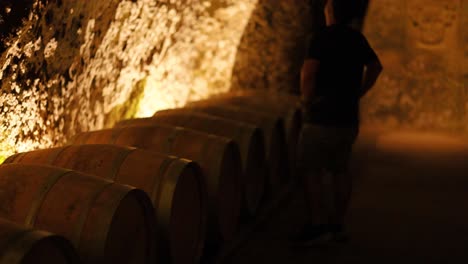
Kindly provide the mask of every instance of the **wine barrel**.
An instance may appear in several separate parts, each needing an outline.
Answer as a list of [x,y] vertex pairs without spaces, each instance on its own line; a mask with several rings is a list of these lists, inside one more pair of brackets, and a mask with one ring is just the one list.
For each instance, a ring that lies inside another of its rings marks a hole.
[[250,214],[255,214],[259,208],[264,191],[267,175],[265,156],[264,137],[262,132],[259,128],[243,123],[233,121],[201,113],[188,113],[176,112],[171,110],[159,111],[151,118],[145,118],[125,120],[117,123],[117,126],[132,126],[158,124],[167,124],[184,127],[233,139],[239,146],[242,162],[242,186],[244,202],[244,206]]
[[242,90],[230,91],[226,93],[216,95],[210,98],[218,100],[220,99],[235,98],[244,98],[250,101],[259,102],[267,105],[272,104],[276,104],[277,109],[284,109],[288,110],[291,108],[301,108],[300,103],[300,97],[297,95],[282,92],[274,91],[259,89],[244,89]]
[[188,160],[144,150],[121,146],[113,145],[95,144],[97,145],[73,145],[62,147],[39,150],[17,154],[8,158],[4,163],[33,163],[46,164],[91,174],[111,180],[121,184],[131,185],[144,191],[150,195],[155,210],[157,229],[158,260],[165,262],[186,264],[193,263],[199,263],[205,238],[206,218],[206,192],[204,180],[199,167],[195,162]]
[[265,98],[269,101],[275,101],[282,104],[286,104],[292,106],[299,106],[300,102],[300,96],[295,94],[267,89],[236,89],[238,90],[233,90],[226,93],[223,93],[218,96],[223,97],[248,97]]
[[239,219],[241,203],[240,174],[240,155],[237,145],[229,139],[181,128],[160,125],[148,127],[130,127],[118,128],[87,132],[79,134],[72,139],[70,143],[77,144],[111,144],[136,147],[190,159],[199,164],[205,177],[208,197],[208,233],[210,241],[221,239],[230,240],[236,232],[239,226]]
[[0,264],[79,264],[79,258],[75,250],[69,241],[62,237],[48,232],[27,228],[15,223],[8,221],[4,219],[0,219]]
[[117,263],[121,264],[130,263],[150,264],[155,263],[155,219],[150,200],[143,191],[128,186],[120,185],[104,179],[73,171],[50,166],[25,164],[2,164],[0,168],[0,217],[22,224],[26,226],[49,231],[65,237],[72,242],[84,263]]
[[299,97],[291,95],[285,95],[280,93],[272,92],[273,93],[258,91],[244,91],[242,92],[238,92],[222,94],[211,98],[190,103],[188,106],[195,104],[206,104],[227,105],[231,105],[273,116],[282,117],[284,121],[286,136],[286,140],[288,147],[288,153],[290,168],[290,173],[294,173],[294,168],[298,138],[302,125],[302,112],[299,103]]
[[169,112],[174,113],[196,113],[203,112],[211,115],[233,120],[247,123],[253,125],[262,129],[264,135],[267,166],[268,170],[267,177],[268,181],[267,182],[270,192],[276,193],[284,183],[288,181],[289,171],[289,164],[287,148],[285,138],[283,119],[233,106],[219,105],[199,105],[195,104],[187,108],[174,109]]

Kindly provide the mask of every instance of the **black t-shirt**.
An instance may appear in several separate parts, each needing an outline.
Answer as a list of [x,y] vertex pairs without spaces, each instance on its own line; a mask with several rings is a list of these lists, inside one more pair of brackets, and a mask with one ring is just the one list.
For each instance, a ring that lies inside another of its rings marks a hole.
[[307,107],[305,121],[318,124],[332,126],[353,126],[359,124],[359,103],[364,65],[378,58],[366,39],[360,32],[344,25],[333,25],[325,28],[309,43],[307,54],[307,58],[312,58],[321,62],[318,71],[314,102]]

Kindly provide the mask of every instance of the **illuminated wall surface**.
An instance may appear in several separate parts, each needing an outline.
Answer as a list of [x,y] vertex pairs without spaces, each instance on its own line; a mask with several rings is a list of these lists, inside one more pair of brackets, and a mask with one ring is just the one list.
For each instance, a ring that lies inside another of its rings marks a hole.
[[[297,91],[298,74],[301,65],[306,34],[316,28],[321,11],[320,0],[126,0],[100,0],[92,1],[60,0],[0,0],[0,160],[16,152],[62,144],[77,132],[110,127],[117,121],[126,118],[148,116],[160,109],[182,106],[187,102],[232,89],[249,88]],[[363,110],[365,123],[396,128],[403,127],[435,129],[468,132],[468,97],[467,84],[468,31],[461,26],[468,24],[468,5],[466,0],[372,0],[364,31],[382,59],[385,70],[376,87],[365,100]]]
[[273,0],[97,0],[90,1],[65,0],[0,0],[0,36],[2,41],[0,63],[0,161],[11,153],[62,144],[77,132],[109,127],[117,121],[124,118],[148,116],[160,109],[182,106],[188,101],[199,99],[234,88],[273,88],[291,90],[291,82],[295,80],[301,62],[303,38],[311,21],[307,15],[309,8],[308,0],[283,1]]
[[315,31],[320,24],[323,17],[322,0],[311,1],[307,0],[259,0],[258,4],[254,11],[239,45],[233,72],[232,89],[252,88],[259,89],[271,89],[295,93],[299,93],[299,75],[304,56],[307,34]]
[[467,86],[468,74],[467,60],[468,56],[468,1],[464,0],[372,0],[370,4],[364,32],[382,60],[385,69],[374,90],[367,96],[363,109],[365,123],[395,128],[411,128],[437,130],[468,133],[468,90]]

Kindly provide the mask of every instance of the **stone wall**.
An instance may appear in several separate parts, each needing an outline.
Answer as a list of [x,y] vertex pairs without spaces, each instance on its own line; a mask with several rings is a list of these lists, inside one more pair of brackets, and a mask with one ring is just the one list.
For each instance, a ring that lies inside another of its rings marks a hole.
[[468,132],[468,91],[467,84],[468,68],[466,63],[468,56],[468,34],[466,28],[468,16],[468,4],[466,0],[372,0],[370,5],[364,31],[383,62],[385,69],[375,88],[366,98],[362,112],[365,123],[392,128],[405,128],[448,131],[453,132]]
[[15,152],[61,144],[78,132],[109,127],[122,118],[151,115],[156,110],[184,105],[187,101],[197,99],[228,90],[237,47],[257,0],[169,0],[110,0],[88,1],[62,0],[34,0],[24,1],[2,0],[0,4],[1,47],[0,66],[0,158]]
[[[109,127],[122,118],[148,116],[160,109],[183,106],[186,102],[203,98],[232,89],[273,89],[297,93],[300,67],[302,63],[307,35],[314,33],[323,22],[323,0],[210,0],[111,0],[89,1],[57,0],[1,0],[0,8],[0,159],[15,152],[61,144],[78,132]],[[468,5],[465,0],[370,0],[369,12],[365,25],[365,33],[383,61],[385,70],[375,89],[368,95],[363,105],[363,121],[368,124],[396,128],[404,127],[468,132],[468,92],[466,86],[468,78],[468,32],[461,26],[468,24]]]
[[304,56],[307,35],[315,31],[318,25],[323,24],[323,0],[296,0],[292,1],[272,0],[259,0],[257,7],[253,12],[252,16],[246,28],[237,53],[232,84],[232,89],[270,89],[298,93],[300,69]]
[[77,132],[111,127],[115,122],[124,118],[148,116],[160,109],[182,106],[187,102],[227,91],[232,87],[267,88],[290,90],[295,88],[302,59],[305,34],[312,29],[322,11],[316,5],[322,0],[210,0],[104,0],[86,1],[64,0],[1,0],[0,6],[1,43],[0,48],[0,160],[12,153],[63,144]]
[[[269,89],[299,94],[300,72],[306,49],[307,39],[315,34],[325,23],[324,13],[325,0],[296,0],[292,1],[274,0],[260,0],[245,30],[238,49],[233,75],[232,89]],[[365,16],[368,0],[354,0],[359,13],[353,26],[360,30]]]

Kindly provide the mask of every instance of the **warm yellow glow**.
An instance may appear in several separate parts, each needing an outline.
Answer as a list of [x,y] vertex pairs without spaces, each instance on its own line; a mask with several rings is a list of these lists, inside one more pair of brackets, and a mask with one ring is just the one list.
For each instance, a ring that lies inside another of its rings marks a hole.
[[398,131],[380,135],[376,143],[378,148],[385,149],[389,151],[399,151],[403,152],[416,151],[422,153],[443,153],[453,151],[468,151],[468,140],[462,136],[444,133],[413,131]]
[[[0,59],[0,81],[9,81],[1,85],[0,104],[0,161],[13,153],[61,144],[76,132],[99,129],[115,123],[113,112],[135,98],[130,98],[138,85],[144,84],[144,89],[137,102],[139,107],[133,115],[137,117],[151,116],[157,110],[182,106],[189,101],[204,98],[211,94],[224,92],[230,89],[232,69],[238,45],[251,14],[258,0],[190,0],[159,1],[149,0],[128,1],[122,0],[118,5],[114,18],[110,18],[111,25],[98,42],[98,23],[105,23],[105,10],[93,10],[94,6],[87,2],[79,4],[71,2],[72,8],[56,11],[78,17],[80,10],[92,10],[91,15],[76,32],[67,32],[71,37],[62,39],[49,36],[32,39],[24,45],[15,45],[33,35],[33,26],[42,22],[37,14],[31,15],[30,19],[20,31],[15,41]],[[6,71],[9,67],[22,72],[28,72],[29,61],[36,60],[53,61],[64,54],[74,56],[66,77],[59,73],[49,75],[47,81],[39,79],[28,80],[27,88]],[[75,35],[83,38],[77,52],[72,51]],[[18,65],[11,61],[21,61]],[[38,52],[41,58],[36,58]]]
[[462,0],[375,0],[370,2],[364,30],[366,36],[378,54],[384,66],[384,70],[375,87],[368,94],[362,104],[362,117],[363,123],[373,126],[380,126],[393,129],[414,129],[444,131],[454,133],[468,133],[468,91],[466,87],[466,71],[467,67],[463,67],[463,60],[467,58],[468,53],[462,47],[468,47],[467,42],[468,38],[464,37],[465,28],[468,9]]
[[178,14],[184,16],[178,17],[176,13],[167,12],[168,17],[163,20],[172,19],[180,23],[180,27],[175,31],[169,31],[163,46],[161,52],[153,56],[153,63],[147,66],[145,70],[149,73],[145,91],[137,116],[140,117],[151,116],[155,111],[163,109],[183,106],[186,102],[207,97],[211,94],[224,92],[230,89],[232,70],[236,53],[243,31],[254,8],[257,0],[232,1],[224,8],[219,9],[211,16],[197,16],[193,13],[189,14]]

